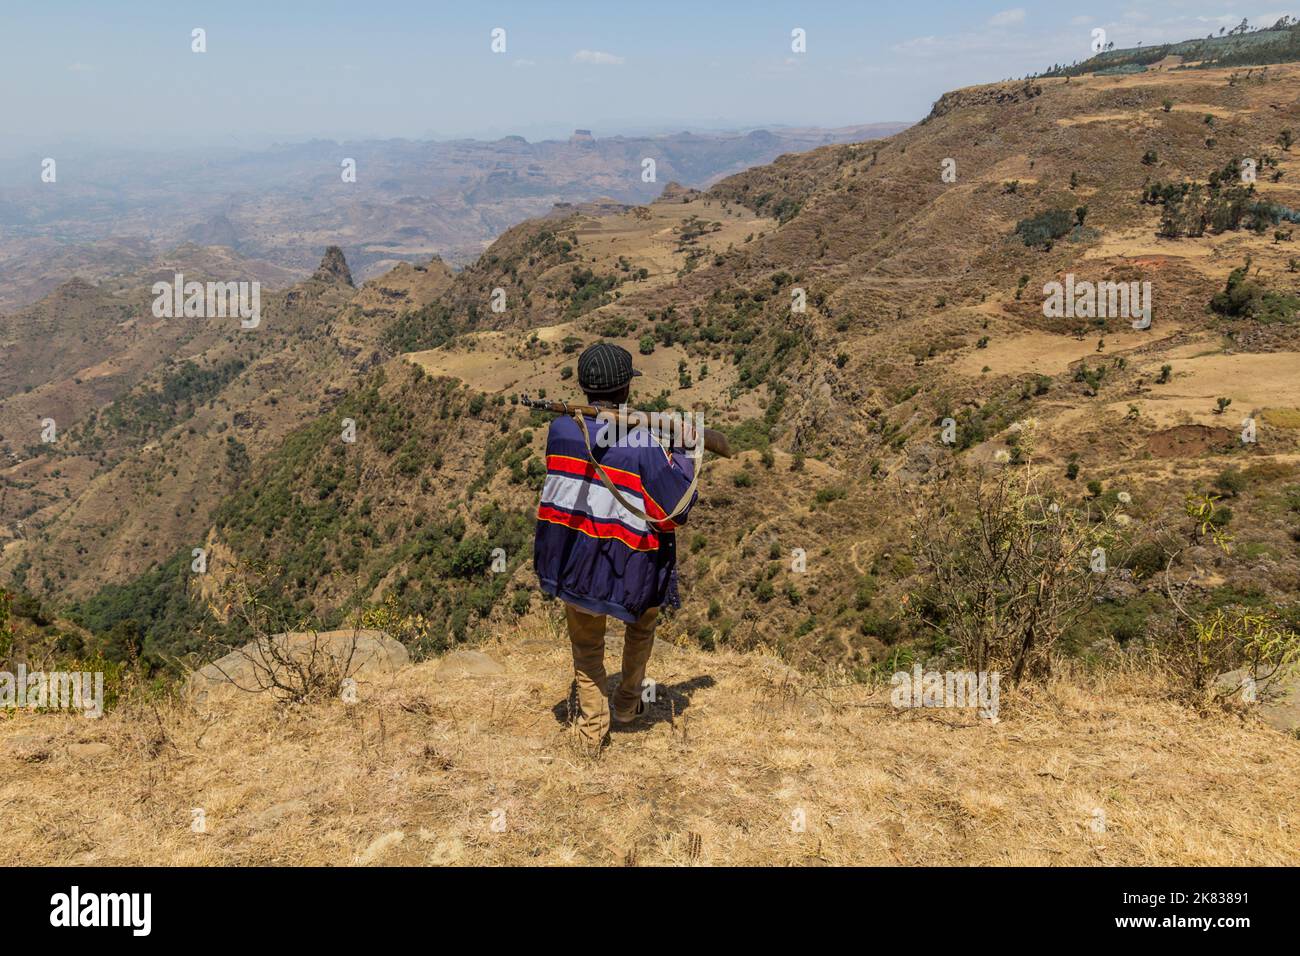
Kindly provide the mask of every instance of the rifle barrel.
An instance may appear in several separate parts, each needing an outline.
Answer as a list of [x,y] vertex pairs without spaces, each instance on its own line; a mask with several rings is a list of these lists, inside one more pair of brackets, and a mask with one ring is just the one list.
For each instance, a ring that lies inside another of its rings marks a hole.
[[[588,405],[577,405],[564,402],[534,399],[522,394],[520,401],[524,406],[557,414],[572,414],[577,413],[590,417],[608,417],[613,418],[617,416],[617,410],[610,408],[601,409]],[[704,446],[706,450],[721,457],[731,458],[734,453],[727,437],[723,433],[704,427],[703,432]],[[628,417],[643,416],[647,413],[628,410]]]

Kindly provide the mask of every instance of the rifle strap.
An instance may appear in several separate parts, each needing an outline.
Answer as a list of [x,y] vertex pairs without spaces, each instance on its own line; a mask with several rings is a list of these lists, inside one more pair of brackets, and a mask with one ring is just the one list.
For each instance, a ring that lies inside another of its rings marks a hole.
[[701,453],[695,464],[691,481],[683,496],[665,519],[654,519],[628,501],[617,488],[601,465],[596,461],[585,419],[581,413],[574,413],[573,417],[581,430],[589,460],[604,486],[622,506],[632,514],[652,526],[657,521],[674,520],[687,509],[696,490],[703,461],[702,444],[703,436],[697,436],[701,449]]

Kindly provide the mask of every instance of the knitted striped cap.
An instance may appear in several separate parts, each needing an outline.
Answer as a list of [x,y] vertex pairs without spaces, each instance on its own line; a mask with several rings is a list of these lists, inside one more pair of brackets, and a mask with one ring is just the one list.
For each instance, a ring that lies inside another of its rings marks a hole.
[[604,393],[617,391],[630,382],[633,376],[642,374],[633,369],[631,353],[621,347],[610,343],[601,342],[588,347],[578,359],[578,383],[585,393]]

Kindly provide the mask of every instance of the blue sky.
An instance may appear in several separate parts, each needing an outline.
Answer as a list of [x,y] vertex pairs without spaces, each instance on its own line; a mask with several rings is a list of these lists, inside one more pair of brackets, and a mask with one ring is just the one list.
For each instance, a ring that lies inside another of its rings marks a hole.
[[[689,128],[737,128],[771,124],[832,126],[920,118],[946,89],[1024,74],[1088,55],[1092,28],[1103,27],[1118,47],[1202,36],[1247,17],[1258,27],[1300,10],[1246,3],[1188,0],[1070,3],[932,0],[909,2],[731,2],[727,0],[485,3],[228,0],[218,3],[141,0],[24,3],[0,0],[0,155],[62,142],[180,148],[220,144],[254,146],[313,138],[496,136],[515,133],[536,139],[587,126],[598,133]],[[208,52],[190,53],[191,29],[206,29]],[[506,29],[506,53],[490,52],[490,31]],[[791,29],[807,32],[807,53],[791,52]]]

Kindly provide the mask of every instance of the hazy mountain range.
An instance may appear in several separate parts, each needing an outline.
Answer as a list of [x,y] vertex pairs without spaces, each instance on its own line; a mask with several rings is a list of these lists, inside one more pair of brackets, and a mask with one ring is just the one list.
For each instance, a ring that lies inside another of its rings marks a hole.
[[[641,203],[656,197],[669,180],[700,187],[788,152],[891,135],[907,124],[887,123],[831,129],[786,128],[730,133],[680,133],[660,136],[599,138],[579,130],[567,140],[531,142],[517,135],[497,140],[338,142],[318,140],[255,151],[175,152],[144,143],[140,151],[93,151],[69,147],[0,162],[0,310],[10,311],[34,301],[74,274],[92,281],[128,274],[183,242],[225,246],[243,257],[305,277],[314,268],[325,244],[341,244],[359,280],[383,273],[399,261],[425,261],[437,254],[453,265],[472,261],[502,231],[559,203],[606,197]],[[54,182],[42,181],[42,163],[54,159]],[[345,159],[355,162],[355,181],[345,181]],[[644,164],[654,160],[653,180]]]

